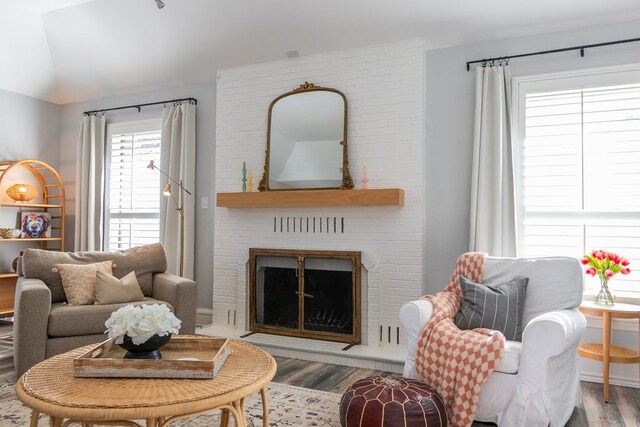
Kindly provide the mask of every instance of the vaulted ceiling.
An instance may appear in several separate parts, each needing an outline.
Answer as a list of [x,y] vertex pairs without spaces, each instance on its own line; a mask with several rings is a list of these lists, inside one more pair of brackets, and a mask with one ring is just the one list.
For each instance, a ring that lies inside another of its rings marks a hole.
[[451,0],[164,0],[166,6],[159,10],[153,0],[0,0],[0,88],[61,104],[102,97],[188,84],[214,81],[218,69],[286,58],[285,51],[296,50],[303,55],[419,37],[426,39],[430,47],[442,47],[516,36],[566,30],[640,19],[640,3],[636,0],[545,0],[529,1],[497,0]]

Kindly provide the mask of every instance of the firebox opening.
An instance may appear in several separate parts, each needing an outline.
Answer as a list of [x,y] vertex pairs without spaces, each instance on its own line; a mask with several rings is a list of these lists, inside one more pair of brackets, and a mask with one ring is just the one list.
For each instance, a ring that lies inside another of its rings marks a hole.
[[[334,271],[305,269],[305,294],[310,295],[305,301],[304,310],[304,330],[349,334],[353,333],[353,313],[352,274],[348,271]],[[263,286],[258,292],[258,296],[263,292],[263,303],[257,307],[257,321],[263,325],[290,328],[298,328],[298,316],[299,312],[298,295],[298,284],[295,269],[275,267],[264,267],[258,272],[258,276],[264,278]]]
[[356,343],[360,343],[360,252],[343,252],[267,249],[251,249],[249,292],[250,302],[250,327],[252,331]]

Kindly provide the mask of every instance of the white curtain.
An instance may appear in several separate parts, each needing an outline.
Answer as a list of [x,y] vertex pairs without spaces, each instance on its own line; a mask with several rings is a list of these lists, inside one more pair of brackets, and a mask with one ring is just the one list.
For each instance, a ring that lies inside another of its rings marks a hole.
[[[180,264],[181,244],[183,244],[183,276],[193,280],[195,205],[195,153],[196,135],[195,125],[196,107],[190,103],[185,102],[178,105],[166,106],[163,112],[161,144],[161,162],[160,169],[178,182],[182,180],[183,185],[192,195],[182,193],[182,203],[184,211],[184,235],[181,241],[180,216],[171,197],[164,198],[160,211],[160,240],[164,247],[167,258],[168,266],[167,271],[174,274],[179,274]],[[171,183],[173,196],[179,201],[181,191],[175,183]],[[169,182],[165,176],[161,174],[161,189]]]
[[74,245],[75,251],[89,251],[102,250],[103,226],[104,171],[105,143],[105,120],[104,115],[89,115],[83,117],[79,134],[77,148],[75,226],[75,238]]
[[470,230],[470,250],[484,252],[494,256],[516,256],[517,246],[514,192],[514,176],[512,150],[511,119],[511,79],[508,65],[477,67],[476,72],[476,107],[472,175]]

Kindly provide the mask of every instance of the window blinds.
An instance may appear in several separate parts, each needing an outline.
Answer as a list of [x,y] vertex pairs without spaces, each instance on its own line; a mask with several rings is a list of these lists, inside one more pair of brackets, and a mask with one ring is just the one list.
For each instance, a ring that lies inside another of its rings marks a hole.
[[525,138],[521,146],[520,171],[520,205],[523,211],[522,248],[524,256],[563,255],[577,257],[598,248],[619,253],[631,260],[632,273],[626,276],[618,275],[611,282],[615,290],[640,293],[640,84],[635,84],[526,94],[525,99]]
[[105,248],[110,251],[118,250],[159,241],[160,231],[159,221],[160,181],[159,173],[146,168],[151,159],[159,163],[160,157],[160,130],[143,132],[118,132],[111,135],[108,157],[109,161],[107,184]]

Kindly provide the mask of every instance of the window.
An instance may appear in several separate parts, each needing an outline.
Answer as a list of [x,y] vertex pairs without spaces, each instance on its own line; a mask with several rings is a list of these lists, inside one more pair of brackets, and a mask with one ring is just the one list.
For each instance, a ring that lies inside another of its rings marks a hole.
[[114,251],[159,241],[160,233],[159,217],[160,199],[160,173],[145,168],[151,159],[160,164],[161,126],[160,120],[118,124],[108,124],[107,129],[107,147],[105,175],[105,233],[104,250]]
[[[630,259],[632,273],[626,276],[618,275],[609,283],[620,296],[640,297],[640,67],[635,68],[598,70],[577,74],[549,75],[515,80],[516,106],[516,126],[519,142],[516,146],[516,166],[519,249],[520,256],[564,255],[579,258],[586,252],[600,248],[618,253]],[[594,289],[597,279],[586,279],[586,291]]]

